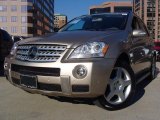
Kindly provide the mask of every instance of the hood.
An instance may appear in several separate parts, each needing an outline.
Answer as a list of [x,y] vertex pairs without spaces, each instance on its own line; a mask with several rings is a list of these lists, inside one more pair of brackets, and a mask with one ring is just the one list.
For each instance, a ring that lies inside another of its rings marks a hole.
[[56,44],[67,45],[67,48],[74,48],[78,46],[87,42],[100,41],[107,36],[113,35],[118,32],[121,32],[119,31],[69,31],[65,32],[62,32],[54,33],[39,37],[31,38],[24,40],[19,42],[19,44]]

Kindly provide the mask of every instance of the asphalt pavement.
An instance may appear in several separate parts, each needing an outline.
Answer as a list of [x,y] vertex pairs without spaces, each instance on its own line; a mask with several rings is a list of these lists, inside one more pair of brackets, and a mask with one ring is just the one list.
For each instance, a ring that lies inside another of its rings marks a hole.
[[[132,105],[124,109],[113,111],[106,110],[101,107],[97,102],[98,101],[88,100],[78,100],[66,98],[49,98],[49,97],[37,94],[31,94],[24,91],[20,89],[15,87],[8,82],[2,74],[1,73],[0,82],[0,120],[160,120],[160,75],[158,74],[157,78],[151,82],[147,80],[145,80],[138,85],[137,92],[135,99]],[[160,67],[160,65],[158,62],[157,67],[158,65],[157,71],[159,71]]]

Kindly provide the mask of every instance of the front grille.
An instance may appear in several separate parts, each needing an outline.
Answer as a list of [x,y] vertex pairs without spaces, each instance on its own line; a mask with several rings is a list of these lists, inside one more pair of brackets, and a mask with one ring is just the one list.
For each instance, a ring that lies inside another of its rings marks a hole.
[[36,67],[24,66],[12,64],[11,67],[11,71],[17,72],[22,74],[29,75],[35,75],[50,76],[54,76],[59,77],[60,75],[60,68],[50,68],[40,67]]
[[72,87],[72,91],[75,92],[89,92],[89,86],[87,85],[73,85]]
[[66,49],[68,47],[64,45],[21,45],[19,46],[18,46],[16,54],[16,59],[23,61],[36,62],[56,62],[61,56]]
[[[61,92],[62,90],[61,91],[61,86],[57,84],[50,84],[40,83],[36,83],[38,84],[37,89],[47,91],[54,91]],[[17,85],[21,85],[20,80],[21,79],[17,79],[12,77],[12,82]]]
[[61,91],[61,86],[57,84],[48,84],[42,83],[38,83],[38,89],[48,91],[56,91],[61,92],[62,90]]

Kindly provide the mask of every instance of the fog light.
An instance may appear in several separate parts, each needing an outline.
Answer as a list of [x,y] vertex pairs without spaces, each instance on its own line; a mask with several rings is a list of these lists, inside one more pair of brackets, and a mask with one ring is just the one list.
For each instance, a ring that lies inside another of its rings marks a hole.
[[87,73],[87,71],[86,67],[82,65],[79,65],[75,67],[73,71],[73,76],[78,79],[82,79],[86,77]]
[[8,66],[8,63],[4,63],[4,68],[5,70]]

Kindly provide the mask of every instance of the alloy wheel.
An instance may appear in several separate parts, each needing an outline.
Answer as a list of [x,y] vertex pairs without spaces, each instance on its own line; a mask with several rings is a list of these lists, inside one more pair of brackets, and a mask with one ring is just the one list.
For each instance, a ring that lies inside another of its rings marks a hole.
[[109,89],[104,96],[104,97],[108,103],[112,104],[113,105],[117,105],[122,103],[125,102],[129,95],[130,95],[131,91],[132,83],[130,74],[125,69],[120,67],[115,67],[113,71],[109,81]]

